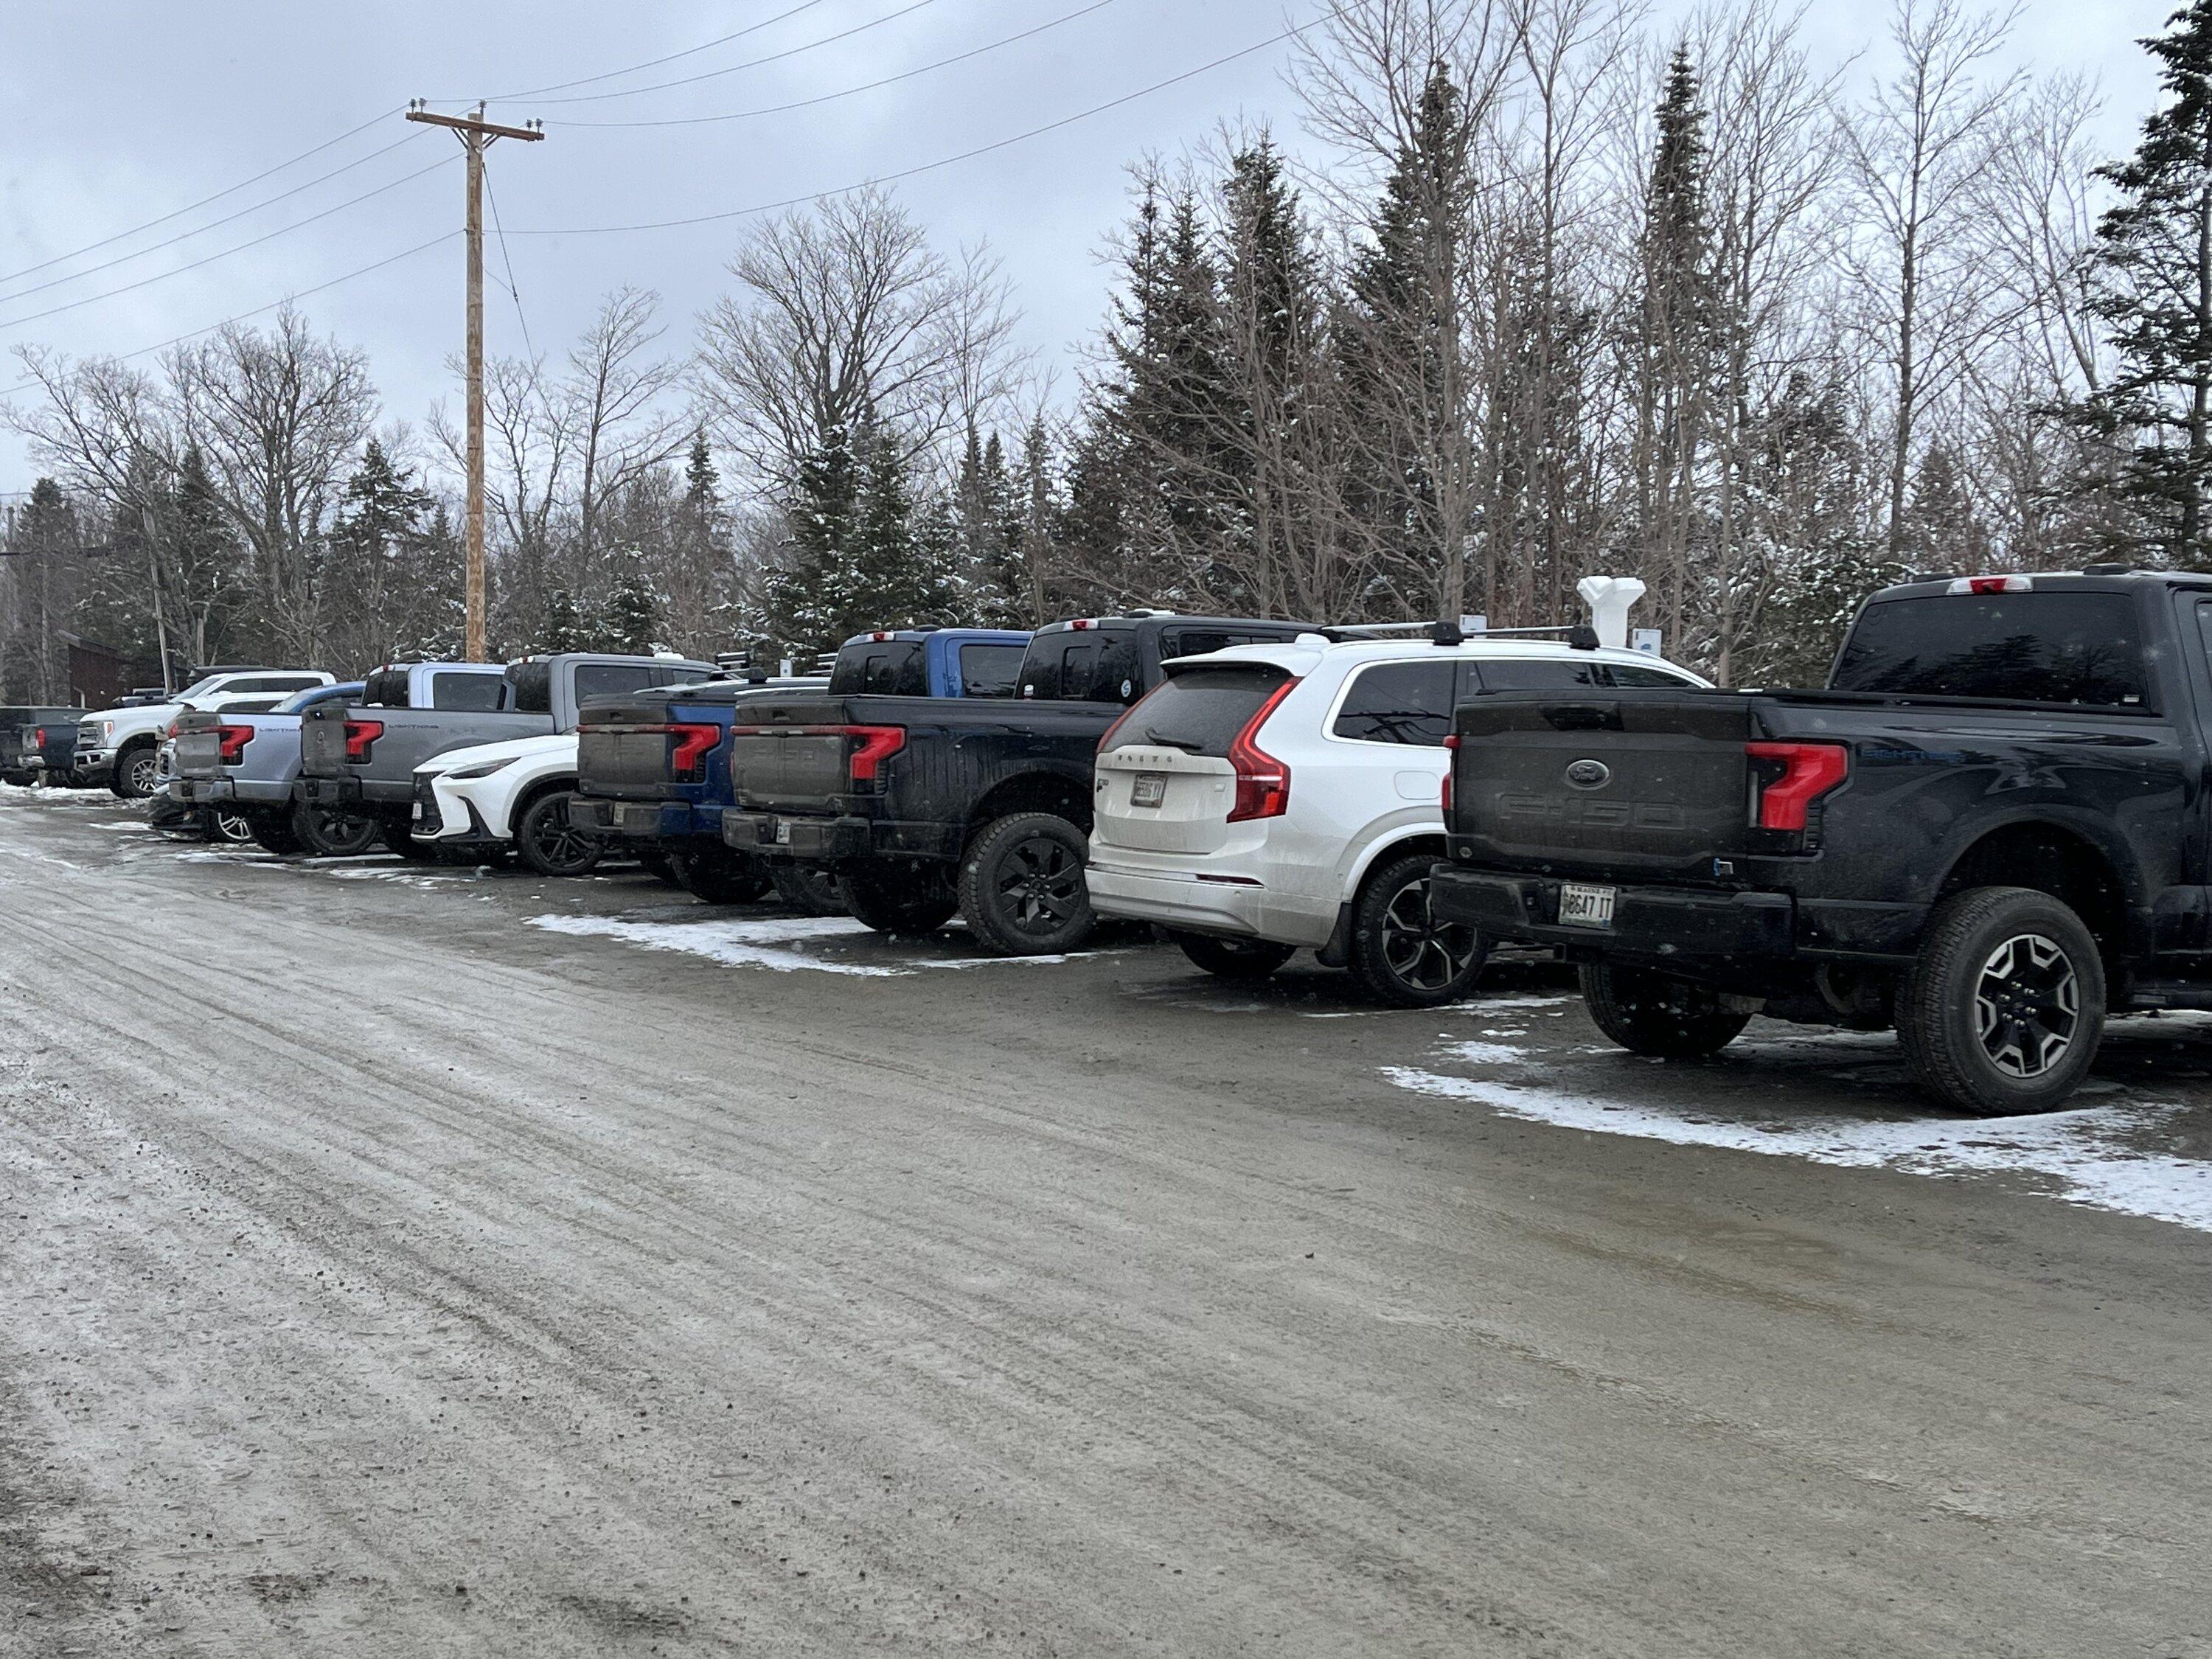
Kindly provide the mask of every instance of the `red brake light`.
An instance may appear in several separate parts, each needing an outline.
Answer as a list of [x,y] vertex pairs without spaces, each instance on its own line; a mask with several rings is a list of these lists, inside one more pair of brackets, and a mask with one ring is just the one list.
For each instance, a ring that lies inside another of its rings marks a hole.
[[1949,582],[1947,591],[1949,595],[1985,595],[2008,592],[2033,592],[2033,578],[2023,574],[1987,575],[1957,578]]
[[1758,784],[1756,794],[1758,827],[1768,830],[1802,832],[1807,826],[1808,811],[1812,802],[1842,783],[1849,773],[1849,751],[1845,745],[1832,743],[1753,742],[1746,744],[1747,756],[1754,760],[1781,763],[1781,773]]
[[1069,625],[1073,630],[1080,631],[1090,629],[1095,626],[1093,619],[1073,619]]
[[384,733],[385,725],[380,720],[348,719],[343,723],[345,757],[349,763],[360,763],[368,761],[374,742]]
[[875,781],[882,762],[903,748],[906,738],[904,727],[857,726],[835,729],[860,741],[848,757],[848,775],[854,783]]
[[676,723],[665,727],[674,738],[670,750],[670,769],[679,781],[696,781],[702,771],[705,756],[720,742],[723,729],[712,724]]
[[221,763],[227,766],[240,764],[244,749],[255,736],[255,729],[249,726],[223,724],[216,727]]
[[1451,733],[1445,738],[1443,745],[1448,754],[1447,765],[1442,779],[1440,802],[1443,815],[1448,823],[1454,808],[1454,769],[1456,752],[1461,745],[1457,733]]
[[1226,821],[1239,822],[1283,815],[1286,811],[1291,779],[1289,767],[1256,745],[1255,735],[1279,705],[1299,681],[1287,678],[1268,697],[1230,743],[1226,757],[1236,769],[1236,795]]
[[34,746],[41,750],[45,749],[47,745],[48,733],[42,728],[36,731],[34,734]]

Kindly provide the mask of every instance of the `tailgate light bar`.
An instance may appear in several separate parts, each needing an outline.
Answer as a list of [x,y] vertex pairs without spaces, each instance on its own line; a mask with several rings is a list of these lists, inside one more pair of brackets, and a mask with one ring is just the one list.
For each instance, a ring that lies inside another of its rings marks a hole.
[[220,763],[226,767],[240,763],[244,749],[255,737],[255,728],[250,726],[223,724],[216,726],[216,733],[218,741]]
[[1757,741],[1746,744],[1746,755],[1753,760],[1781,765],[1779,775],[1755,781],[1756,823],[1759,829],[1802,832],[1807,827],[1808,810],[1813,802],[1840,785],[1849,775],[1849,749],[1837,743]]
[[724,734],[724,728],[708,722],[590,722],[579,725],[579,734],[603,735],[662,734],[674,737],[667,758],[678,781],[700,781],[705,756],[717,745]]
[[2033,578],[2024,574],[1984,575],[1957,578],[1949,582],[1946,592],[1950,596],[1985,595],[2010,592],[2033,592]]
[[374,742],[384,734],[385,725],[380,720],[347,719],[343,726],[345,758],[349,763],[364,763],[368,760]]
[[907,729],[898,726],[854,725],[788,726],[737,725],[731,728],[732,737],[842,737],[859,740],[857,745],[848,756],[848,777],[855,784],[877,781],[881,763],[904,747]]
[[1455,801],[1454,772],[1456,763],[1456,753],[1460,747],[1460,737],[1455,732],[1445,737],[1444,744],[1448,757],[1441,784],[1440,800],[1442,813],[1448,825],[1452,815]]

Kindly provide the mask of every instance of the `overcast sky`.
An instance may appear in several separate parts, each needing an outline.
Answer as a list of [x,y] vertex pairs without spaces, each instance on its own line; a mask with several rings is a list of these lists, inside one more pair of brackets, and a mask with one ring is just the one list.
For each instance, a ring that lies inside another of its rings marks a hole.
[[[1289,21],[1281,0],[711,0],[635,4],[549,0],[310,6],[295,0],[10,0],[0,8],[0,101],[10,116],[0,177],[0,353],[34,341],[75,354],[134,352],[294,293],[319,327],[368,349],[388,414],[416,423],[448,386],[443,364],[462,338],[459,239],[311,294],[320,285],[459,226],[464,193],[455,139],[400,118],[408,98],[459,99],[553,87],[688,49],[798,9],[738,40],[617,78],[494,102],[493,118],[545,120],[546,143],[496,146],[490,165],[500,221],[513,233],[691,217],[830,191],[999,141],[1268,40]],[[1061,366],[1098,322],[1107,277],[1097,250],[1123,213],[1127,162],[1148,149],[1173,154],[1234,116],[1297,124],[1281,42],[1062,130],[900,182],[896,190],[945,246],[988,239],[1014,282],[1030,344]],[[562,349],[605,290],[628,282],[662,293],[673,343],[727,283],[723,267],[744,219],[619,234],[511,235],[507,247],[522,311],[496,286],[488,295],[489,349]],[[2015,41],[2023,62],[2094,72],[2106,89],[2105,142],[2124,150],[2152,95],[2153,77],[2133,38],[2155,32],[2172,7],[2162,0],[2027,0]],[[808,108],[696,126],[587,127],[570,123],[662,120],[790,104],[899,74],[1096,5],[1082,15],[965,62]],[[1874,41],[1882,9],[1826,0],[1809,15],[1809,38],[1838,62]],[[70,258],[46,263],[194,204],[366,122],[368,128],[219,201]],[[19,440],[0,432],[0,492],[27,488],[30,465]],[[704,75],[691,84],[619,97],[556,101]],[[338,176],[257,209],[255,204],[350,163]],[[186,270],[180,268],[276,231],[267,241]],[[21,379],[12,356],[0,361],[0,391]]]

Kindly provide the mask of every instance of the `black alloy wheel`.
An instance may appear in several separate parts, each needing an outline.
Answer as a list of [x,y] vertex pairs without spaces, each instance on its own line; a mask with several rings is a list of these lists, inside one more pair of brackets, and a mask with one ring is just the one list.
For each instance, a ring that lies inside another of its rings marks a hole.
[[1435,1006],[1462,998],[1480,971],[1487,948],[1474,929],[1435,917],[1430,902],[1429,874],[1437,859],[1432,852],[1413,852],[1391,860],[1369,877],[1354,907],[1352,945],[1346,962],[1356,981],[1372,996],[1396,1006]]
[[720,905],[749,903],[759,901],[770,888],[769,876],[758,860],[726,848],[710,845],[670,852],[669,860],[672,879],[679,887],[703,902]]
[[873,931],[890,935],[920,935],[937,931],[957,913],[958,903],[954,872],[939,861],[912,860],[908,862],[887,861],[848,868],[839,878],[842,896],[850,915]]
[[829,917],[847,914],[842,887],[836,871],[831,866],[782,860],[769,863],[769,878],[779,898],[790,907],[811,916]]
[[2103,963],[2094,939],[2076,912],[2056,896],[2020,887],[1971,888],[1944,901],[1932,915],[1917,957],[1898,989],[1895,1014],[1901,1047],[1918,1083],[1945,1103],[1979,1115],[2012,1115],[2048,1110],[2063,1103],[2086,1077],[2102,1039],[2106,992]]
[[300,848],[313,855],[325,857],[350,857],[367,853],[380,839],[380,827],[375,820],[339,812],[302,800],[291,814],[291,827]]
[[542,876],[568,878],[586,874],[599,863],[605,850],[602,841],[572,823],[569,811],[574,792],[558,790],[539,795],[527,805],[516,828],[517,849],[525,863]]
[[974,836],[962,861],[958,890],[960,912],[978,940],[994,953],[1011,956],[1058,953],[1078,948],[1097,925],[1084,873],[1087,836],[1073,822],[1050,812],[1012,814],[991,824]]
[[210,807],[203,809],[202,818],[206,838],[211,842],[231,846],[253,845],[257,842],[252,818],[249,814],[234,807]]

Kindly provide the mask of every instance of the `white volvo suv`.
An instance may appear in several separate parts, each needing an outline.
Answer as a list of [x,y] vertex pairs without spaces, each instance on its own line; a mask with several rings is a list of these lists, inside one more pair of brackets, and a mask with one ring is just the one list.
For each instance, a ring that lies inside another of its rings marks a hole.
[[1168,677],[1105,734],[1097,758],[1087,883],[1098,913],[1151,921],[1165,927],[1197,966],[1225,978],[1263,978],[1301,948],[1316,949],[1324,965],[1346,967],[1371,995],[1398,1006],[1434,1006],[1461,997],[1481,966],[1483,945],[1468,930],[1434,921],[1427,905],[1427,872],[1444,854],[1442,798],[1455,704],[1487,690],[1706,686],[1698,676],[1645,652],[1477,636],[1453,644],[1304,635],[1289,643],[1237,647],[1167,665]]

